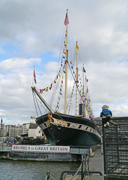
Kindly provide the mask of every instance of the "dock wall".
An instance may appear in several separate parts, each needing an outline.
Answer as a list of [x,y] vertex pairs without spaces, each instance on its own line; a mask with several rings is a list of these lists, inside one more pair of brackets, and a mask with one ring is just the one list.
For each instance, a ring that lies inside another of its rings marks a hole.
[[52,162],[57,161],[63,162],[61,161],[69,162],[67,161],[72,162],[80,162],[81,160],[81,154],[89,154],[90,152],[90,148],[70,148],[70,153],[55,153],[39,152],[25,152],[27,151],[22,152],[16,151],[12,151],[11,147],[0,147],[0,158],[3,159],[18,160],[22,160],[39,161],[54,161]]

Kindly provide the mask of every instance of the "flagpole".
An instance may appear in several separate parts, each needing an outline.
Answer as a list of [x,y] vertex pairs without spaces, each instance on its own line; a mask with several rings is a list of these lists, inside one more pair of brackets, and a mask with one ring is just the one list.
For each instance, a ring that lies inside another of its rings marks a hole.
[[65,103],[64,114],[68,113],[67,112],[67,82],[68,68],[68,49],[67,51],[68,47],[68,10],[67,8],[65,23],[66,21],[66,54],[65,67]]

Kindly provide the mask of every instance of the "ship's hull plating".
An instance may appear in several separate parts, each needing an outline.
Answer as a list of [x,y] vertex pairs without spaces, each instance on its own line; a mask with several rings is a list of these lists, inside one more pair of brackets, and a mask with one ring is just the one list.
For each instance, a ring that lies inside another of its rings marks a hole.
[[96,127],[94,122],[82,117],[79,117],[73,116],[58,113],[52,114],[52,117],[51,117],[47,114],[46,114],[40,117],[36,120],[36,122],[41,128],[45,134],[50,144],[55,145],[61,145],[80,146],[92,146],[100,143],[101,142],[101,138],[98,132],[97,131],[97,127]]

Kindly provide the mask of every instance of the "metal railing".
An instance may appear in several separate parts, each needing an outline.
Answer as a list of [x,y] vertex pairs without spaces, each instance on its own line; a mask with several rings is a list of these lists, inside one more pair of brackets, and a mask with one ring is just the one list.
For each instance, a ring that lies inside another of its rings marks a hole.
[[11,151],[12,147],[10,146],[5,146],[2,144],[1,143],[0,150],[1,151]]
[[128,117],[115,117],[110,119],[110,123],[109,128],[104,128],[103,124],[102,126],[103,134],[103,146],[104,164],[104,168],[105,180],[108,180],[112,178],[120,177],[120,179],[124,179],[124,177],[127,177],[128,179]]

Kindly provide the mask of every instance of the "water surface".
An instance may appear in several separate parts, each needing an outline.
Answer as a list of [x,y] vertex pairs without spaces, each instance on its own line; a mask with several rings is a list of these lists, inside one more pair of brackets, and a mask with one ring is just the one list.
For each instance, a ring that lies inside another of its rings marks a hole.
[[45,162],[27,161],[22,161],[4,160],[0,160],[0,180],[45,180],[47,170],[48,171],[49,171],[52,176],[53,177],[57,180],[61,179],[60,178],[61,172],[64,170],[77,170],[80,164],[81,163],[71,162],[70,163],[64,162]]

